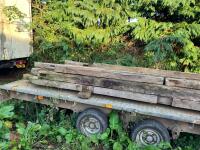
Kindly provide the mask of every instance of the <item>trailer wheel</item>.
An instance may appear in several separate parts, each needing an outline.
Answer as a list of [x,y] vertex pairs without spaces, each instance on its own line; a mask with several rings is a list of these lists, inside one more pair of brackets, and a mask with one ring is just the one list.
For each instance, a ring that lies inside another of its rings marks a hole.
[[170,142],[170,138],[168,130],[162,124],[157,121],[153,120],[145,120],[140,122],[139,122],[134,126],[132,130],[131,135],[132,140],[133,140],[137,143],[141,145],[157,145],[162,142]]
[[101,111],[97,109],[86,109],[86,110],[79,114],[78,118],[77,119],[76,126],[79,131],[83,134],[87,136],[92,136],[90,135],[98,134],[104,132],[107,128],[108,124],[108,120],[106,115]]

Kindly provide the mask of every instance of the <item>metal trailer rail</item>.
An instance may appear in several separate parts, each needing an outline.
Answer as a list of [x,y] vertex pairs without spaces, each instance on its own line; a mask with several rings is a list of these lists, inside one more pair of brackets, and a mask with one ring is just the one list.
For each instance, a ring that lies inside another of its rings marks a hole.
[[126,112],[142,114],[158,120],[163,123],[166,127],[172,131],[173,138],[177,138],[180,132],[187,132],[196,134],[200,134],[200,112],[191,110],[177,108],[161,105],[155,104],[151,104],[129,100],[111,97],[97,95],[93,95],[90,99],[82,99],[77,96],[77,92],[68,90],[62,90],[54,88],[49,88],[35,85],[31,84],[28,80],[21,80],[14,82],[10,83],[0,86],[0,101],[7,99],[7,100],[12,99],[17,99],[34,102],[49,105],[54,105],[58,107],[71,109],[78,112],[86,108],[91,107],[97,107],[108,111],[112,109],[118,110]]

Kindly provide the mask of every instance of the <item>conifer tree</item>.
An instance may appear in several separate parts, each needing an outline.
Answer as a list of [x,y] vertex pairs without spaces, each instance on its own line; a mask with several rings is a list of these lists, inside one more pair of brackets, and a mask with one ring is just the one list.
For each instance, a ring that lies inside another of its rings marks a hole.
[[161,61],[170,62],[171,66],[179,67],[180,70],[198,72],[200,71],[200,8],[200,0],[118,0],[35,0],[33,3],[33,20],[34,22],[33,26],[35,34],[35,42],[38,49],[45,49],[52,50],[55,55],[60,55],[55,51],[58,49],[65,51],[70,48],[77,48],[81,46],[89,49],[93,49],[99,45],[109,45],[112,43],[120,42],[123,36],[128,36],[133,41],[138,40],[144,43],[144,49],[145,53],[151,53],[154,60],[158,62]]

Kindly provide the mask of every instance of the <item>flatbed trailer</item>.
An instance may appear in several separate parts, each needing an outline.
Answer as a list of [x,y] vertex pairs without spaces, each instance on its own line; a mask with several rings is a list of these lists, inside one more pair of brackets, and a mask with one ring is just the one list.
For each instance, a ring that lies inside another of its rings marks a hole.
[[[126,124],[132,120],[137,120],[137,116],[141,117],[142,114],[143,121],[137,122],[132,131],[131,136],[134,140],[143,144],[156,144],[162,141],[167,141],[178,138],[179,134],[182,132],[186,132],[200,135],[200,112],[198,111],[179,108],[171,107],[163,105],[157,104],[153,104],[131,100],[113,97],[98,95],[93,94],[89,99],[83,99],[77,96],[77,92],[70,90],[63,90],[55,88],[49,88],[42,86],[35,85],[29,82],[29,80],[24,79],[0,86],[0,101],[11,100],[9,99],[17,100],[21,100],[48,105],[56,107],[64,108],[72,110],[75,112],[81,112],[77,120],[77,127],[80,131],[86,135],[90,135],[94,132],[96,133],[103,132],[107,126],[107,115],[110,111],[114,110],[118,110],[123,117],[122,121]],[[99,129],[92,129],[95,125],[93,121],[90,127],[81,126],[81,121],[79,121],[85,117],[94,117],[90,119],[96,118],[97,123],[97,127],[99,125],[103,127]],[[144,132],[148,132],[147,136],[144,138]],[[169,131],[171,135],[169,140]],[[87,130],[89,132],[83,132]]]

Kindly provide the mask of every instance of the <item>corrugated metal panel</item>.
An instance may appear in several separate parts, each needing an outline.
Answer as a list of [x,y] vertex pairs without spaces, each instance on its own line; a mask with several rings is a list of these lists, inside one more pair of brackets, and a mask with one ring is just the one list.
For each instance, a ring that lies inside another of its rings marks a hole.
[[1,17],[0,21],[1,21],[0,25],[1,41],[0,46],[1,44],[0,59],[1,60],[7,60],[21,58],[29,57],[32,52],[32,48],[31,44],[32,38],[32,32],[27,30],[25,26],[27,24],[31,23],[31,0],[0,0],[1,11],[4,6],[16,6],[22,13],[26,14],[26,17],[22,20],[16,20],[12,22],[9,22],[7,18],[5,16],[4,17],[2,11],[0,17]]

